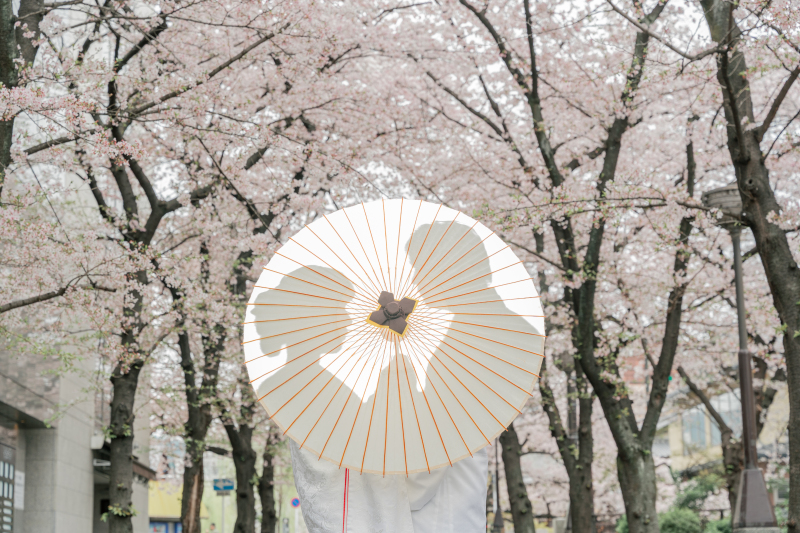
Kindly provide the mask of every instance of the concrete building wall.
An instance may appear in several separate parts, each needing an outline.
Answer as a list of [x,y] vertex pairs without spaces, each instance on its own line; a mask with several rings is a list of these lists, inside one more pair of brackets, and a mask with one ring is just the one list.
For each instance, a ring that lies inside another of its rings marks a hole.
[[91,428],[82,417],[74,417],[69,413],[61,420],[58,429],[21,430],[25,440],[25,509],[22,514],[23,533],[65,533],[91,531],[92,525],[93,476],[92,455],[90,447]]
[[[96,430],[94,390],[87,386],[86,376],[91,373],[93,361],[83,361],[86,366],[74,373],[55,375],[46,373],[48,366],[41,356],[25,356],[4,350],[0,346],[0,442],[15,449],[15,466],[18,479],[24,479],[24,491],[17,491],[15,504],[23,506],[14,510],[14,533],[102,533],[107,530],[106,524],[100,521],[99,496],[96,489],[107,490],[108,476],[93,465],[92,437]],[[143,463],[148,465],[149,422],[146,398],[138,402],[136,452]],[[134,484],[133,503],[139,514],[134,518],[134,533],[148,533],[147,482],[141,479]]]

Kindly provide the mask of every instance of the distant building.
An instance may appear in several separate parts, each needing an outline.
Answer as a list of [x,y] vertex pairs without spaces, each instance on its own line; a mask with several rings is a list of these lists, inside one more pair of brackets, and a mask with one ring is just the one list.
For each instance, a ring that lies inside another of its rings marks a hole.
[[[181,512],[182,484],[162,480],[160,481],[150,481],[149,486],[149,533],[182,533]],[[209,515],[207,506],[202,502],[200,515],[202,519],[208,519]]]
[[[88,380],[75,374],[58,374],[38,355],[30,356],[0,347],[0,533],[105,533],[109,527],[100,519],[108,508],[108,445],[104,441],[101,430],[108,417],[108,395],[104,390],[95,398],[95,392],[87,389]],[[147,465],[136,460],[133,504],[138,513],[134,520],[134,533],[148,533],[148,501],[147,482],[156,475]],[[149,437],[149,423],[146,410],[137,414],[135,452],[146,461],[148,456],[146,444]],[[91,374],[94,362],[88,362],[84,372]]]
[[[652,452],[655,457],[668,458],[673,473],[688,478],[722,466],[721,432],[715,421],[708,413],[704,405],[684,389],[671,394],[670,408],[662,414]],[[759,463],[763,466],[768,462],[777,460],[785,463],[788,459],[788,391],[784,386],[776,394],[768,410],[758,442]],[[741,406],[738,388],[712,397],[710,402],[734,433],[734,438],[740,438],[742,429]],[[788,497],[787,489],[776,483],[772,493],[774,505]]]
[[[720,429],[703,404],[698,401],[684,389],[670,395],[683,395],[686,399],[669,402],[670,408],[664,412],[661,418],[653,449],[654,456],[663,457],[670,457],[670,464],[673,471],[687,474],[707,468],[715,462],[720,462],[722,457]],[[784,387],[776,395],[768,411],[766,420],[758,442],[760,460],[786,455],[786,434],[788,418],[788,392]],[[739,390],[735,389],[715,396],[709,400],[734,433],[734,438],[740,438],[742,428],[741,409]]]

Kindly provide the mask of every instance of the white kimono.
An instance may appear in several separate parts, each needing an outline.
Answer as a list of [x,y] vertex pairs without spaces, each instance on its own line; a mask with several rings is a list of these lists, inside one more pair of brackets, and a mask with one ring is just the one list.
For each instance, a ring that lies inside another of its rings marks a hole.
[[486,529],[486,500],[488,465],[488,457],[486,448],[475,453],[473,457],[459,461],[452,466],[407,476],[393,475],[359,474],[337,466],[299,448],[294,441],[289,440],[296,486],[300,499],[304,521],[310,533],[484,533]]

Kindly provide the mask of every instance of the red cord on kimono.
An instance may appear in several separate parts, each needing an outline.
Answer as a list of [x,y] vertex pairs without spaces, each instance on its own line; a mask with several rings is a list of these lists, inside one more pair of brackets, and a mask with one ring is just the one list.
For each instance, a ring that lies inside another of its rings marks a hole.
[[346,533],[346,529],[348,506],[348,501],[349,479],[349,469],[346,468],[345,471],[344,491],[343,506],[343,528],[342,532]]

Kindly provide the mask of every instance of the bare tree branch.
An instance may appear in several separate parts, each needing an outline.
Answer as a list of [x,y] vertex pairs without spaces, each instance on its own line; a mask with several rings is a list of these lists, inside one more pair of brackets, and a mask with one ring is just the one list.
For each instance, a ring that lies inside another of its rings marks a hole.
[[673,45],[664,37],[650,30],[649,25],[645,25],[630,16],[621,9],[616,6],[611,0],[606,0],[612,9],[619,14],[640,31],[657,40],[679,55],[691,61],[696,61],[708,56],[722,51],[726,49],[726,45],[722,44],[695,54],[688,54],[682,51]]
[[135,117],[152,108],[166,101],[181,95],[205,83],[256,48],[262,44],[272,39],[277,34],[289,27],[289,24],[285,24],[278,32],[272,32],[259,39],[252,44],[211,71],[205,78],[199,79],[192,85],[186,86],[180,89],[174,90],[154,101],[149,102],[129,110],[130,116]]
[[764,121],[758,130],[757,139],[760,142],[774,119],[781,105],[792,85],[800,74],[800,65],[793,70],[781,89],[774,101]]

